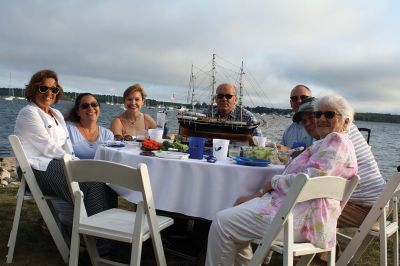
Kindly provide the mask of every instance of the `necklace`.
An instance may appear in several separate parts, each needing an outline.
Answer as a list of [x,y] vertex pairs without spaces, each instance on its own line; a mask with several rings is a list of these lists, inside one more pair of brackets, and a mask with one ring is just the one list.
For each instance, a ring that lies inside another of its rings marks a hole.
[[138,118],[139,120],[140,116],[140,115],[137,117],[135,117],[135,120],[129,119],[126,114],[125,112],[123,119],[124,117],[124,121],[125,120],[131,124],[132,126],[135,125],[135,124]]
[[96,140],[98,137],[99,128],[97,125],[96,128],[94,130],[90,131],[90,129],[85,128],[80,122],[79,124],[79,128],[82,130],[80,130],[83,134],[84,138],[88,141],[90,146],[92,147],[92,142],[96,141]]

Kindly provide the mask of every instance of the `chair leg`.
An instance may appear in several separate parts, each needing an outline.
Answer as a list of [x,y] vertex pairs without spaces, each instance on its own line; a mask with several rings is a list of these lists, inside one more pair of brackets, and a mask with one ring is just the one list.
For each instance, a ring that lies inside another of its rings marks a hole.
[[271,249],[268,253],[268,254],[265,258],[263,264],[267,264],[266,265],[270,264],[270,262],[271,262],[274,251],[272,250]]
[[131,256],[130,265],[140,265],[141,259],[142,246],[143,242],[140,240],[141,241],[134,240],[133,244],[132,242],[131,252]]
[[336,255],[336,244],[329,252],[328,266],[333,266],[335,265]]
[[12,263],[14,252],[18,230],[21,212],[25,191],[26,186],[26,182],[24,178],[22,178],[17,194],[17,199],[16,206],[13,223],[9,238],[8,245],[7,263]]
[[96,266],[99,265],[100,258],[96,244],[96,238],[92,236],[87,235],[83,235],[90,258],[92,263],[92,265]]
[[398,231],[397,229],[393,236],[393,265],[399,265],[399,245],[398,241],[399,241]]
[[79,233],[73,230],[72,232],[71,239],[71,243],[69,261],[69,266],[78,266],[79,256],[80,238]]
[[296,266],[306,266],[310,265],[310,264],[315,256],[316,255],[314,252],[313,254],[309,254],[301,256],[299,260],[296,264]]
[[354,254],[353,258],[350,260],[349,265],[355,265],[355,264],[359,259],[361,256],[365,251],[373,239],[374,237],[370,235],[367,235]]
[[383,266],[387,266],[387,235],[385,230],[381,230],[380,235],[380,265]]
[[56,245],[65,263],[68,263],[69,249],[63,234],[52,213],[48,203],[47,204],[47,199],[44,198],[40,199],[35,199],[35,200],[44,220]]

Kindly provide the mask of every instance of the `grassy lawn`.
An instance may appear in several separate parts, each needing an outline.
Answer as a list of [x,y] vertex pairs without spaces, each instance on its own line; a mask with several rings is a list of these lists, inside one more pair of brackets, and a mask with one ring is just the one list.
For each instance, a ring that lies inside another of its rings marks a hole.
[[[17,266],[28,265],[64,265],[62,260],[51,237],[42,233],[38,221],[41,216],[35,204],[26,200],[23,205],[14,256],[13,265]],[[17,188],[0,188],[0,219],[1,223],[0,230],[0,265],[6,265],[7,243],[13,220],[15,208]],[[372,266],[379,265],[379,242],[375,240],[373,244],[369,247],[367,251],[357,265],[370,265]],[[168,265],[195,265],[197,264],[174,258],[167,254]],[[276,253],[273,257],[272,265],[281,265],[281,258]],[[389,252],[389,265],[392,265],[391,256],[391,252]],[[145,264],[152,265],[153,260],[149,259]],[[120,202],[123,206],[125,202]]]

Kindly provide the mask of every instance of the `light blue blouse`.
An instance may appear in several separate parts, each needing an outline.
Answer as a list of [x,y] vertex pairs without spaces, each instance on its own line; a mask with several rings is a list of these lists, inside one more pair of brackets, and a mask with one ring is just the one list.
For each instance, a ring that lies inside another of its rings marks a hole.
[[282,144],[292,149],[294,142],[300,142],[305,143],[306,147],[310,146],[313,142],[313,139],[307,132],[304,128],[302,124],[300,123],[293,122],[288,128],[286,128],[284,133],[282,137],[281,144]]
[[114,135],[110,130],[103,127],[99,126],[99,136],[95,142],[88,142],[80,132],[75,123],[67,122],[67,126],[70,137],[75,155],[77,157],[81,159],[93,159],[95,155],[98,145],[108,140],[114,140]]

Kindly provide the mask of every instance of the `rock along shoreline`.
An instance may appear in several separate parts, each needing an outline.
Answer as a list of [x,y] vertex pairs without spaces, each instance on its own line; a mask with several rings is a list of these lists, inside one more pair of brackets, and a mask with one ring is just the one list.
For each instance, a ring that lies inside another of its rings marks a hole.
[[1,157],[0,160],[0,188],[2,187],[6,187],[11,186],[9,187],[15,186],[15,187],[19,186],[20,182],[16,171],[16,162],[15,157]]

